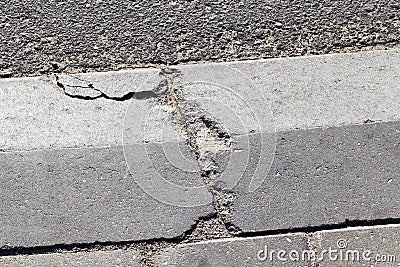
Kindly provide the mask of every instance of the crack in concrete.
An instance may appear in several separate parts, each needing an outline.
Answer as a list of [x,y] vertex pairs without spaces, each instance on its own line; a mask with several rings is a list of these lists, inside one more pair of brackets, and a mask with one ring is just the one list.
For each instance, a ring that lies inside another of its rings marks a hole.
[[[139,250],[141,257],[141,266],[154,266],[154,257],[163,249],[186,243],[193,243],[207,240],[237,236],[242,238],[268,236],[290,233],[309,233],[307,247],[316,253],[317,259],[311,261],[309,266],[318,266],[318,249],[320,245],[320,237],[317,231],[338,229],[361,226],[375,226],[396,223],[400,223],[400,219],[369,220],[365,221],[346,221],[340,224],[334,224],[311,227],[283,229],[252,232],[245,232],[230,222],[233,212],[232,204],[236,196],[232,191],[221,189],[215,182],[221,171],[217,158],[233,150],[233,138],[196,103],[184,99],[182,87],[176,84],[175,80],[181,74],[179,70],[169,67],[161,69],[159,74],[165,78],[151,91],[137,92],[130,92],[120,97],[109,96],[89,83],[85,86],[79,86],[65,85],[59,81],[59,77],[55,75],[56,84],[67,96],[84,100],[94,100],[100,98],[118,101],[125,101],[132,98],[139,99],[156,98],[161,105],[167,105],[174,108],[173,115],[175,122],[180,128],[196,158],[201,171],[202,179],[213,196],[213,202],[215,213],[198,219],[190,228],[178,237],[136,241],[110,242],[102,243],[62,245],[34,248],[18,248],[12,249],[0,248],[0,256],[20,254],[31,254],[54,253],[60,249],[73,251],[78,250],[94,250],[124,248],[131,248]],[[95,90],[100,95],[94,96],[76,95],[66,92],[66,86]]]
[[320,242],[321,244],[321,234],[317,232],[315,233],[310,233],[308,234],[307,243],[307,247],[310,252],[312,252],[309,263],[309,266],[314,267],[320,266],[319,265],[318,261],[319,257],[319,248],[321,247]]
[[192,101],[185,100],[183,94],[182,87],[175,84],[175,80],[179,77],[180,73],[177,69],[165,68],[161,73],[166,76],[167,82],[167,92],[160,100],[160,104],[170,106],[174,108],[174,112],[173,116],[176,122],[181,128],[182,133],[186,138],[189,146],[193,152],[200,168],[203,180],[209,190],[213,196],[213,204],[218,216],[216,223],[220,223],[226,230],[223,237],[231,237],[241,232],[239,228],[230,223],[228,219],[232,217],[233,212],[232,207],[232,203],[235,197],[234,193],[230,190],[222,189],[216,184],[217,177],[221,174],[221,166],[219,166],[217,158],[229,153],[233,150],[232,142],[233,138],[215,121],[201,108],[199,104]]
[[[106,247],[119,248],[129,246],[139,250],[141,257],[141,266],[154,266],[154,256],[159,253],[163,249],[183,243],[191,243],[208,240],[215,239],[232,237],[236,230],[233,226],[226,223],[226,217],[232,214],[230,207],[233,197],[231,192],[220,190],[213,183],[219,172],[219,167],[215,159],[216,155],[232,151],[231,138],[216,122],[209,118],[203,110],[197,105],[187,103],[182,97],[182,93],[179,87],[175,88],[174,83],[174,79],[180,74],[178,70],[170,68],[164,68],[160,70],[160,75],[164,77],[159,84],[151,91],[137,92],[129,92],[123,96],[119,97],[113,97],[106,94],[87,81],[80,79],[79,80],[88,84],[87,86],[77,85],[70,85],[62,83],[58,75],[54,75],[55,84],[69,97],[84,100],[93,100],[101,98],[117,101],[125,101],[133,98],[138,99],[157,98],[160,104],[174,107],[174,122],[180,126],[184,135],[191,149],[194,153],[198,162],[204,182],[213,196],[216,213],[204,217],[200,217],[191,228],[178,237],[170,239],[162,239],[139,241],[125,242],[113,244],[103,243],[99,246]],[[67,87],[74,88],[91,89],[99,94],[94,96],[77,94],[72,94],[67,91]],[[92,247],[94,245],[77,244],[73,249],[78,248]]]
[[[101,98],[117,101],[126,101],[132,99],[139,99],[158,98],[160,104],[170,106],[174,108],[174,114],[175,123],[181,126],[181,130],[186,137],[189,146],[194,153],[201,171],[202,179],[213,196],[214,202],[214,206],[219,216],[218,223],[223,223],[229,234],[224,234],[224,238],[241,233],[240,229],[229,222],[228,218],[232,216],[232,203],[235,197],[233,192],[228,190],[222,189],[214,183],[216,179],[220,174],[220,166],[218,166],[217,157],[233,151],[232,142],[232,137],[226,132],[222,128],[217,122],[210,118],[204,110],[196,103],[187,101],[183,98],[183,94],[180,87],[174,85],[174,79],[181,74],[177,69],[166,67],[160,70],[160,75],[165,78],[152,90],[140,92],[129,92],[120,97],[109,96],[99,89],[95,88],[93,84],[86,80],[74,77],[80,81],[87,83],[87,86],[77,85],[70,85],[62,83],[59,76],[55,74],[55,84],[69,97],[84,100],[95,100]],[[88,95],[74,94],[67,92],[67,87],[76,88],[90,89],[98,93],[98,95],[92,96]]]
[[[145,240],[106,242],[80,243],[72,244],[59,244],[47,246],[25,247],[17,247],[11,248],[6,246],[0,247],[0,257],[6,256],[25,255],[32,255],[58,253],[93,252],[96,251],[110,251],[120,249],[130,250],[138,250],[141,256],[140,266],[154,266],[154,256],[158,255],[161,250],[175,247],[181,244],[194,243],[206,240],[215,239],[213,234],[206,239],[193,238],[199,230],[203,230],[203,225],[215,220],[219,220],[217,213],[212,213],[199,218],[189,229],[179,236],[170,238],[158,238]],[[336,224],[319,226],[304,228],[296,228],[284,230],[275,230],[260,232],[242,233],[239,237],[244,239],[250,237],[264,237],[279,236],[290,233],[296,234],[303,233],[308,233],[307,247],[310,251],[314,251],[316,257],[310,261],[310,266],[321,266],[319,261],[321,245],[321,231],[331,230],[348,229],[363,227],[376,227],[388,225],[400,225],[400,218],[387,218],[387,219],[360,221],[347,221],[342,224]]]
[[108,242],[79,243],[73,244],[59,244],[47,246],[25,247],[8,247],[6,246],[0,247],[0,257],[6,256],[25,255],[32,255],[56,253],[77,252],[108,251],[120,249],[128,249],[137,250],[140,254],[140,265],[145,267],[154,266],[154,256],[160,253],[162,249],[170,248],[183,243],[202,241],[193,238],[205,222],[211,221],[217,218],[216,213],[212,213],[201,217],[186,231],[182,234],[178,236],[170,238],[159,238],[143,240]]
[[[116,101],[127,101],[131,99],[144,99],[157,98],[165,92],[164,87],[165,89],[165,81],[161,81],[153,90],[145,91],[134,92],[132,91],[128,92],[121,96],[110,96],[105,93],[99,89],[95,88],[93,84],[89,83],[87,86],[75,85],[70,85],[62,83],[58,75],[54,74],[54,80],[56,85],[61,89],[62,89],[63,93],[69,97],[82,100],[95,100],[101,98]],[[98,94],[94,96],[77,94],[72,94],[67,92],[67,87],[74,88],[90,89],[98,93]],[[84,80],[79,79],[82,81]]]
[[152,240],[137,242],[133,241],[134,246],[131,246],[139,251],[141,259],[140,260],[140,267],[151,267],[155,266],[154,257],[160,254],[162,250],[174,247],[180,244],[191,242],[202,241],[200,240],[196,240],[193,238],[202,226],[201,225],[217,217],[216,213],[211,213],[206,216],[200,217],[189,229],[179,236],[174,238],[166,239],[156,239]]

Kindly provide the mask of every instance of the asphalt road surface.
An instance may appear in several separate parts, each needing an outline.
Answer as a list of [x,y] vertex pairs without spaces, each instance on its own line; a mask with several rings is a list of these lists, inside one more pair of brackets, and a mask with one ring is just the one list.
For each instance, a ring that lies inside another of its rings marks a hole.
[[400,1],[386,1],[373,0],[305,1],[298,0],[242,1],[104,1],[100,0],[56,1],[39,0],[33,1],[12,1],[0,1],[0,77],[35,75],[54,72],[78,72],[117,69],[139,66],[160,65],[204,61],[215,61],[294,56],[335,52],[380,49],[396,46],[400,43]]

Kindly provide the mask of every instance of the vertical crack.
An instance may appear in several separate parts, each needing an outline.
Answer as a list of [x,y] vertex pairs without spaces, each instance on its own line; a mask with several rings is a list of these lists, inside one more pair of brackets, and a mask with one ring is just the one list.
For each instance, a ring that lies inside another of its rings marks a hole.
[[308,234],[307,245],[308,250],[312,252],[312,256],[310,259],[309,266],[314,267],[318,267],[320,266],[319,261],[320,256],[321,238],[321,233],[315,232],[313,233]]
[[202,109],[198,103],[184,99],[182,86],[175,84],[181,73],[178,69],[166,68],[161,71],[161,75],[166,76],[167,87],[167,91],[165,95],[160,98],[159,104],[168,105],[174,108],[173,114],[175,121],[181,128],[182,134],[186,137],[188,144],[195,156],[201,171],[201,175],[205,184],[213,196],[213,204],[217,214],[218,219],[213,222],[218,223],[224,227],[224,233],[223,237],[231,237],[240,233],[240,229],[231,223],[230,223],[233,212],[232,207],[232,203],[235,197],[233,191],[227,190],[218,184],[216,180],[221,175],[222,171],[218,158],[228,157],[233,148],[233,139],[227,132]]

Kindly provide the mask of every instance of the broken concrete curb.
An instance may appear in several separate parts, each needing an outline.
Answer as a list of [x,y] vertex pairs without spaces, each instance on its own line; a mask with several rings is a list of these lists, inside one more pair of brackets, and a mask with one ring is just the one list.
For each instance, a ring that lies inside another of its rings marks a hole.
[[[133,71],[0,80],[1,119],[4,123],[0,126],[0,155],[2,192],[1,201],[10,205],[1,206],[1,221],[2,245],[13,249],[78,243],[160,241],[175,244],[186,242],[190,233],[208,233],[210,229],[225,229],[220,236],[209,234],[212,238],[295,229],[299,230],[322,225],[334,227],[348,222],[364,224],[400,218],[397,176],[400,172],[398,159],[400,104],[398,85],[400,54],[398,50],[302,58],[180,66],[173,69]],[[219,222],[219,227],[202,224],[208,229],[195,229],[204,221]],[[253,179],[258,170],[261,177],[254,186]]]

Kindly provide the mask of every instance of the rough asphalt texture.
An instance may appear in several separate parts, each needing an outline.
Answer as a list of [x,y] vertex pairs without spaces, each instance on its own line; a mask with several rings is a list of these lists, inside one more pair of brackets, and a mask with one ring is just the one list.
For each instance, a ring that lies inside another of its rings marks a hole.
[[77,72],[93,70],[106,70],[157,64],[174,64],[192,61],[213,61],[293,56],[392,47],[400,44],[400,1],[359,0],[319,1],[282,0],[258,1],[166,1],[155,3],[151,1],[137,1],[133,2],[92,0],[70,1],[20,1],[12,0],[0,2],[0,74],[3,78],[12,75],[33,75],[52,72]]

